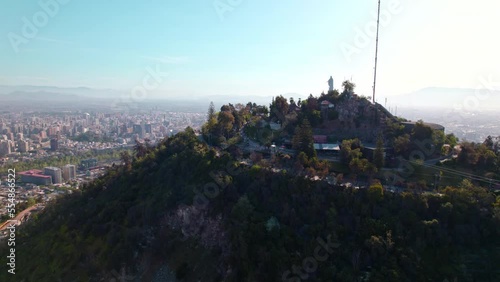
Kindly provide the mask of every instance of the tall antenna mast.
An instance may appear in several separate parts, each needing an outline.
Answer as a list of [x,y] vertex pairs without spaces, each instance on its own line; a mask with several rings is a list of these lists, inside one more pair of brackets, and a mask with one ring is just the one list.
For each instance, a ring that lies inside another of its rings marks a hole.
[[375,105],[375,99],[376,83],[377,65],[378,46],[379,30],[380,9],[380,0],[378,2],[378,9],[377,24],[376,43],[375,59],[374,76],[373,91],[373,95],[372,100],[373,98],[373,102]]

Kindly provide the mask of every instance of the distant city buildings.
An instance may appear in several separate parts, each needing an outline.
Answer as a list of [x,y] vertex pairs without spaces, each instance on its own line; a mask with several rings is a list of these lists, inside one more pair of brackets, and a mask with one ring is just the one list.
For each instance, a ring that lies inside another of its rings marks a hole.
[[140,124],[134,124],[133,127],[133,133],[138,134],[139,137],[142,138],[143,138],[146,132],[145,131],[145,126],[144,126]]
[[152,132],[152,125],[150,124],[145,124],[145,133],[151,134]]
[[51,151],[57,151],[59,148],[58,140],[54,138],[55,139],[51,139],[50,142],[50,147]]
[[21,182],[27,183],[31,183],[39,185],[48,185],[52,184],[52,178],[50,175],[46,175],[40,170],[33,169],[28,171],[20,172],[17,174],[21,176]]
[[5,156],[11,154],[12,150],[11,149],[12,146],[11,145],[12,141],[10,140],[4,140],[0,142],[0,156]]
[[28,151],[29,151],[29,142],[25,140],[19,140],[18,143],[18,148],[19,152],[24,153]]
[[62,174],[61,169],[60,169],[56,167],[48,167],[44,168],[44,174],[52,177],[52,182],[53,184],[57,184],[62,183]]
[[64,181],[68,181],[76,179],[76,167],[77,166],[68,164],[69,165],[65,165],[62,170],[62,174]]
[[43,171],[42,170],[34,169],[18,173],[21,177],[21,182],[26,183],[30,183],[38,185],[45,185],[58,184],[72,180],[76,179],[76,165],[67,164],[62,169],[55,167],[45,167]]
[[82,170],[86,170],[92,167],[98,166],[97,165],[97,159],[85,159],[87,160],[82,160],[80,163],[80,169]]

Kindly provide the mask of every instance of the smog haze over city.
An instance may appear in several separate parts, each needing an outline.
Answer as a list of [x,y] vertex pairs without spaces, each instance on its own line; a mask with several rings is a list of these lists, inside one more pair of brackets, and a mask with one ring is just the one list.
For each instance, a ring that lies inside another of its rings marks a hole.
[[[333,74],[336,89],[347,78],[357,84],[356,93],[372,96],[377,1],[350,1],[341,5],[336,1],[302,2],[234,1],[230,3],[205,1],[174,2],[170,1],[151,1],[144,5],[131,1],[85,1],[64,1],[53,3],[40,1],[45,4],[22,2],[6,2],[2,3],[1,49],[0,92],[8,102],[11,94],[24,101],[21,106],[30,106],[28,92],[39,96],[52,97],[54,93],[106,99],[127,96],[127,102],[146,106],[148,100],[187,101],[206,106],[210,100],[243,102],[254,98],[264,102],[277,95],[304,97],[327,90],[326,78]],[[500,103],[499,41],[494,36],[500,20],[495,15],[500,5],[494,1],[480,1],[473,5],[448,1],[382,1],[377,92],[377,102],[399,108],[402,116],[407,108],[443,108],[460,111],[498,110]],[[423,114],[414,117],[441,120],[439,116]],[[144,82],[150,83],[151,89],[138,89]],[[474,99],[477,89],[484,91]]]
[[[17,281],[237,281],[383,281],[382,276],[397,281],[496,281],[500,274],[491,263],[500,259],[498,239],[500,216],[500,44],[498,37],[500,2],[493,0],[462,1],[362,0],[273,1],[255,0],[146,0],[43,0],[0,2],[0,254],[0,281]],[[36,253],[52,253],[52,261],[45,266],[27,258]],[[63,253],[74,258],[63,266]],[[480,200],[465,201],[467,192]],[[52,237],[63,238],[56,244],[47,243]],[[391,218],[390,213],[406,219]]]

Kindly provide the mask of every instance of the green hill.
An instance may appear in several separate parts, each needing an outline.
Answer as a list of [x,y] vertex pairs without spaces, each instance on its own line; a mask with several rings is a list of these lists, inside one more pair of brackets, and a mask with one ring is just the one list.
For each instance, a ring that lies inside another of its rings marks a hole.
[[[0,281],[152,281],[170,270],[178,281],[443,281],[500,281],[500,274],[495,266],[500,259],[500,198],[484,189],[465,183],[460,187],[445,189],[442,194],[397,194],[384,191],[379,183],[367,189],[356,189],[333,186],[321,181],[313,181],[284,171],[240,164],[230,154],[210,148],[189,128],[153,148],[136,146],[137,157],[122,155],[125,165],[113,168],[104,176],[81,189],[81,193],[66,196],[46,207],[44,211],[17,230],[16,243],[16,276],[11,275],[5,270],[0,273]],[[1,254],[9,253],[6,244],[2,243]],[[0,265],[6,266],[7,258],[2,254]]]

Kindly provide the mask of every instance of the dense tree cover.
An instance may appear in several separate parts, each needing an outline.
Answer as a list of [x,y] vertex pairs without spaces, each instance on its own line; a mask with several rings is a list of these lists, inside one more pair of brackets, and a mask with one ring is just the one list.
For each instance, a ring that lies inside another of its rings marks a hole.
[[397,121],[390,119],[386,121],[384,137],[389,145],[392,145],[397,156],[407,159],[414,159],[418,158],[425,159],[430,159],[435,157],[439,157],[442,153],[442,148],[444,144],[448,144],[452,148],[457,144],[458,140],[453,134],[445,135],[442,131],[433,129],[425,124],[421,120],[417,122],[410,133],[405,132],[403,126]]
[[481,173],[485,175],[489,175],[489,178],[500,180],[500,153],[495,146],[488,138],[483,143],[463,142],[460,145],[460,150],[456,159],[453,160],[450,165],[459,168],[471,170],[477,173]]
[[[17,233],[16,257],[19,267],[16,278],[36,281],[97,281],[125,264],[130,271],[136,271],[149,252],[154,261],[169,261],[179,277],[187,281],[298,281],[305,279],[312,281],[433,281],[498,281],[500,277],[495,266],[499,259],[500,211],[500,197],[467,181],[457,188],[448,187],[439,194],[422,195],[410,193],[395,194],[384,191],[381,183],[373,182],[369,189],[355,189],[332,186],[322,181],[314,181],[282,171],[277,172],[257,166],[249,167],[240,165],[226,152],[218,152],[199,141],[194,132],[189,129],[165,140],[142,156],[135,154],[129,168],[120,165],[84,188],[82,192],[67,196],[50,205],[35,219],[22,226]],[[201,272],[208,260],[216,264],[207,272]],[[173,217],[181,220],[182,229],[176,229]],[[9,281],[6,272],[1,272],[0,280]],[[0,263],[5,265],[7,257],[1,256]],[[174,257],[179,253],[194,255]]]
[[322,121],[322,118],[320,108],[320,103],[318,99],[311,94],[310,95],[306,100],[302,101],[301,106],[301,110],[299,114],[298,121],[300,122],[305,119],[307,119],[313,127],[320,125]]
[[240,131],[243,127],[251,118],[254,115],[258,112],[267,111],[259,107],[250,103],[245,106],[241,104],[234,105],[230,104],[222,106],[220,112],[215,112],[213,103],[211,103],[207,115],[207,122],[202,127],[203,138],[210,144],[219,146],[224,145],[228,146],[236,143],[240,141]]
[[483,143],[488,149],[498,154],[500,154],[500,136],[499,136],[495,138],[491,136],[488,136]]
[[316,157],[316,151],[314,148],[314,142],[312,129],[309,122],[306,118],[296,129],[293,138],[293,148],[299,152],[304,152],[308,158],[312,158]]
[[19,265],[24,265],[15,277],[28,277],[27,281],[58,281],[58,277],[65,281],[89,281],[90,277],[97,276],[104,270],[120,269],[121,262],[131,262],[134,252],[143,248],[139,247],[149,235],[145,231],[154,229],[163,215],[170,209],[180,204],[192,204],[194,194],[191,184],[208,182],[210,177],[207,173],[211,168],[225,167],[230,158],[226,156],[215,159],[215,152],[199,142],[192,129],[188,129],[175,137],[164,141],[145,155],[135,157],[129,168],[125,166],[117,166],[102,177],[82,188],[83,192],[66,196],[47,206],[38,219],[30,222],[17,231]]

